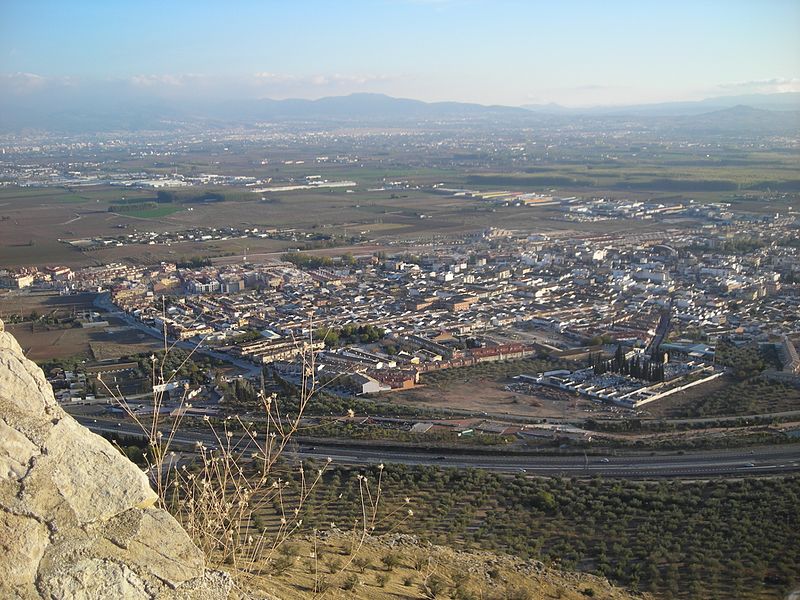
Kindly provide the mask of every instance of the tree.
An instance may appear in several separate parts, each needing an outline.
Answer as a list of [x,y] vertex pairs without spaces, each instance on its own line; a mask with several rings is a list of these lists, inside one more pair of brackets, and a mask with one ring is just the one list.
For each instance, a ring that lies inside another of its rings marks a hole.
[[342,585],[342,589],[350,591],[354,589],[359,585],[360,581],[357,575],[351,572],[345,579]]
[[367,557],[357,557],[353,559],[353,565],[363,574],[368,567],[372,565],[372,559]]
[[160,204],[167,203],[172,203],[176,201],[176,195],[174,192],[166,190],[159,190],[156,195],[156,202]]
[[447,589],[447,583],[442,577],[436,574],[430,574],[420,585],[420,590],[424,595],[425,598],[434,599],[442,596]]
[[339,345],[340,341],[339,335],[334,329],[330,328],[319,328],[314,333],[314,340],[323,340],[327,347],[335,347]]
[[621,344],[619,344],[616,350],[612,370],[618,372],[620,371],[625,360],[625,353],[623,349]]
[[400,556],[396,553],[390,552],[381,558],[381,561],[384,565],[388,571],[393,571],[395,567],[399,566],[400,562]]

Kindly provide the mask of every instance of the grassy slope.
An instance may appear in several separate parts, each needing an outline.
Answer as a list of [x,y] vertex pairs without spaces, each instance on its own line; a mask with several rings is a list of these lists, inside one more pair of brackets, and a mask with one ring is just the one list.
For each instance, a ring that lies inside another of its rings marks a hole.
[[[424,582],[436,579],[442,582],[442,591],[435,597],[442,598],[525,600],[541,600],[555,598],[578,600],[593,596],[610,600],[623,600],[649,597],[645,594],[635,596],[599,577],[549,568],[535,561],[525,561],[508,556],[485,552],[459,551],[449,547],[424,544],[412,536],[390,536],[368,539],[355,556],[371,562],[363,569],[349,562],[351,536],[340,534],[317,542],[317,548],[321,555],[316,562],[312,557],[314,545],[309,539],[293,545],[286,560],[278,553],[276,563],[284,562],[292,565],[287,568],[283,565],[273,574],[259,577],[250,583],[251,587],[282,599],[297,598],[341,598],[371,600],[392,600],[425,598]],[[389,571],[380,560],[391,552],[399,557],[399,565]],[[315,580],[324,580],[327,591],[323,594],[313,594]],[[356,585],[351,589],[344,589],[348,578]],[[271,570],[269,563],[264,563],[265,570]]]

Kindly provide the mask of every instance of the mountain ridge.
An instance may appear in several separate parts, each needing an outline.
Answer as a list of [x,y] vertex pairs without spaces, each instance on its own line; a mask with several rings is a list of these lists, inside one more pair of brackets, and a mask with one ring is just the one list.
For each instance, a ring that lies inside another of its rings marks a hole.
[[[681,129],[692,117],[712,119],[717,124],[710,129],[719,133],[774,134],[796,134],[800,127],[800,94],[793,93],[757,96],[733,96],[694,102],[574,109],[553,105],[520,107],[448,101],[431,102],[371,93],[355,93],[341,96],[328,96],[316,99],[252,99],[182,102],[133,97],[118,101],[112,96],[102,95],[91,98],[66,95],[56,100],[37,98],[24,102],[9,96],[0,97],[0,130],[8,132],[39,130],[61,133],[90,133],[114,131],[170,130],[248,126],[263,122],[289,125],[315,123],[352,125],[417,126],[424,124],[456,123],[547,128],[578,125],[590,128],[613,127],[627,120],[633,120],[644,129],[670,127]],[[749,113],[744,123],[738,123],[731,113],[714,114],[738,106],[746,106],[761,113]],[[781,111],[764,106],[782,106]]]
[[545,114],[573,115],[638,116],[686,116],[706,113],[738,106],[746,106],[758,109],[780,111],[800,111],[800,92],[782,92],[784,93],[722,96],[706,98],[701,100],[647,103],[626,105],[567,107],[555,103],[522,105],[528,110]]

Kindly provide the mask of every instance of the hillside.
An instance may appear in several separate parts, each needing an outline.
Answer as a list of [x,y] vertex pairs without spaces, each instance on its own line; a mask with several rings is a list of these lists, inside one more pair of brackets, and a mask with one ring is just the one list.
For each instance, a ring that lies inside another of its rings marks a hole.
[[324,597],[372,600],[391,600],[430,598],[501,600],[543,600],[550,599],[577,600],[591,597],[611,600],[652,599],[650,594],[633,594],[610,584],[606,579],[588,574],[563,571],[547,567],[540,562],[483,551],[461,551],[445,546],[428,544],[411,535],[393,534],[367,539],[353,561],[349,562],[352,534],[339,532],[317,540],[316,561],[313,542],[307,539],[294,543],[274,561],[280,565],[280,572],[256,578],[250,583],[254,590],[263,590],[283,598],[314,598],[315,580],[318,591],[324,590]]

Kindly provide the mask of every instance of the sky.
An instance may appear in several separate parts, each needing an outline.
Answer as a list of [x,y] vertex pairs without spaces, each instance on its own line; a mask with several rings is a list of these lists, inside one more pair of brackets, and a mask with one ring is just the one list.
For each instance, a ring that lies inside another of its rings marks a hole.
[[74,0],[68,1],[0,0],[0,92],[11,95],[100,94],[179,100],[249,98],[315,98],[359,92],[374,92],[429,101],[448,100],[511,105],[557,103],[569,106],[617,105],[693,99],[740,94],[800,91],[800,0],[368,0],[286,1]]

